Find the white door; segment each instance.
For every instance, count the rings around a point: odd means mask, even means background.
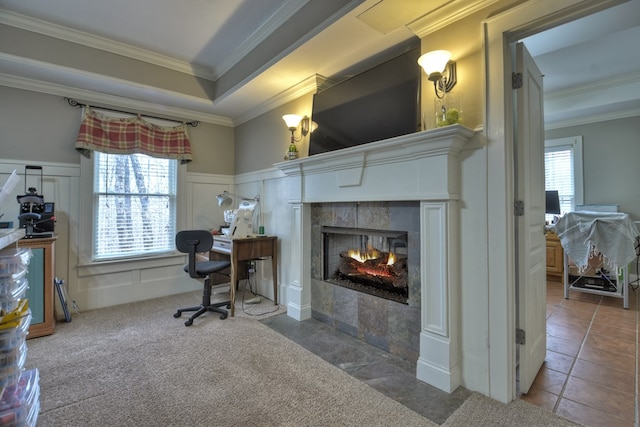
[[[517,317],[517,328],[524,331],[524,344],[519,344],[517,351],[519,358],[519,388],[522,393],[527,393],[546,357],[546,246],[544,232],[545,219],[544,184],[544,131],[542,75],[522,42],[516,46],[516,77],[522,75],[520,87],[514,90],[516,104],[515,181],[516,199],[524,203],[523,215],[516,217],[517,279],[516,293]]]

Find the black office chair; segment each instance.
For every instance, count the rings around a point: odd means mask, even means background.
[[[211,275],[217,273],[231,266],[231,262],[226,260],[212,261],[196,261],[196,254],[209,251],[212,247],[213,243],[213,238],[210,232],[206,230],[185,230],[177,233],[175,241],[176,247],[179,251],[188,254],[188,264],[183,267],[184,271],[189,273],[190,277],[196,279],[200,279],[204,278],[204,284],[202,304],[198,306],[186,308],[178,309],[174,315],[175,319],[181,317],[182,312],[191,311],[196,311],[185,323],[185,326],[191,326],[195,318],[208,311],[220,313],[220,319],[227,319],[228,312],[222,306],[230,307],[230,301],[228,301],[211,304]]]

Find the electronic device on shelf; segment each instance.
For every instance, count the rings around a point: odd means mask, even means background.
[[[256,208],[257,201],[242,201],[237,209],[229,210],[224,210],[224,216],[225,222],[229,223],[229,226],[222,228],[223,235],[229,238],[239,238],[256,236],[253,229],[255,206]]]
[[[43,178],[41,166],[31,166],[27,165],[25,168],[25,194],[17,196],[17,201],[20,205],[20,211],[18,216],[19,222],[19,227],[25,229],[25,238],[45,238],[53,236],[55,223],[54,203],[50,202],[45,202],[44,196],[37,193],[37,189],[33,187],[26,188],[27,182],[27,171],[33,169],[40,170],[40,185],[42,185]]]

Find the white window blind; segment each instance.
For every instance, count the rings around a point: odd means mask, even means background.
[[[123,155],[94,152],[94,246],[93,256],[94,260],[102,260],[146,256],[173,251],[174,247],[176,212],[177,160],[155,158],[142,154]]]
[[[575,207],[575,190],[573,176],[573,154],[571,149],[563,149],[558,146],[551,150],[545,150],[545,190],[557,190],[559,194],[561,213],[573,211]]]
[[[582,137],[570,137],[555,140],[545,141],[545,153],[544,157],[545,167],[545,190],[557,190],[559,194],[561,215],[575,210],[575,206],[582,203]]]

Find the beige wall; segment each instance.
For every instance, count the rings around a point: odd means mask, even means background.
[[[192,145],[192,149],[193,161],[187,165],[188,172],[217,174],[226,175],[232,175],[236,174],[233,160],[236,155],[234,140],[235,136],[234,128],[230,127],[201,122],[197,127],[189,127],[188,130]]]
[[[640,135],[640,116],[545,131],[545,139],[552,139],[575,136],[583,136],[583,160],[584,204],[619,204],[622,212],[629,213],[634,221],[640,221],[640,199],[637,187],[640,182],[640,167],[638,163],[640,156],[640,144],[638,144],[638,135]]]
[[[80,109],[70,107],[63,98],[29,91],[0,86],[0,128],[2,132],[0,136],[0,158],[31,161],[37,164],[41,161],[76,164],[80,162],[79,155],[74,149],[75,139],[80,123]]]
[[[254,119],[239,126],[235,130],[235,140],[237,155],[235,159],[235,166],[236,174],[240,174],[270,168],[276,163],[284,161],[284,155],[290,143],[291,134],[282,118],[283,114],[295,114],[311,116],[313,94],[307,94],[293,101],[272,110]],[[309,134],[301,141],[296,143],[300,157],[306,157],[308,154]]]
[[[452,60],[456,62],[457,70],[457,83],[451,92],[461,95],[462,101],[463,124],[472,129],[483,124],[484,119],[485,97],[483,55],[483,44],[482,21],[499,12],[523,1],[503,0],[492,5],[463,19],[427,35],[421,39],[421,53],[439,49],[449,50],[452,54]],[[427,81],[425,74],[423,78],[422,103],[422,112],[429,119],[435,117],[435,96],[432,82]]]
[[[36,164],[40,162],[70,163],[75,164],[80,163],[80,156],[75,150],[75,140],[81,119],[81,109],[70,107],[62,97],[2,86],[0,86],[0,150],[0,158],[31,161]],[[230,175],[234,175],[234,128],[201,122],[197,128],[188,127],[194,160],[186,169],[190,172],[208,173]]]

